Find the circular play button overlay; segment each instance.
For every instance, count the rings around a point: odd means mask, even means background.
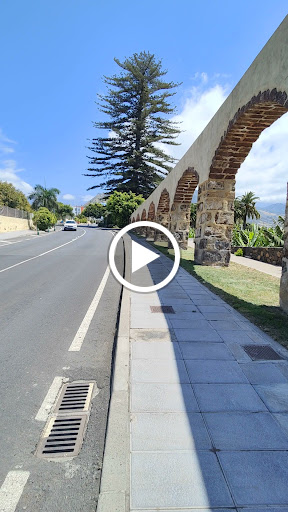
[[[125,287],[135,292],[146,293],[154,292],[166,286],[174,277],[178,269],[180,262],[180,250],[177,241],[167,228],[164,227],[157,223],[149,221],[139,221],[129,225],[120,230],[114,238],[110,246],[109,253],[109,262],[110,268],[115,278]],[[170,241],[173,247],[175,253],[173,266],[170,272],[165,279],[158,283],[150,286],[140,286],[133,284],[122,277],[117,268],[115,262],[115,253],[117,245],[121,238],[131,230],[146,227],[152,228],[157,231],[161,231]],[[159,258],[160,254],[153,248],[149,249],[140,243],[132,240],[131,253],[131,275]]]

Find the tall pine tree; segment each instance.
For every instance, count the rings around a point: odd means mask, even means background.
[[[108,89],[107,95],[98,95],[100,111],[109,116],[109,120],[94,123],[95,128],[106,130],[106,137],[98,137],[92,140],[92,144],[89,148],[95,155],[89,157],[89,172],[86,176],[102,177],[103,181],[89,189],[101,187],[109,193],[115,190],[123,192],[132,192],[148,197],[160,181],[168,174],[175,159],[168,155],[157,143],[176,145],[175,139],[180,132],[176,123],[169,120],[167,115],[175,113],[175,109],[169,102],[169,98],[176,93],[173,89],[179,85],[172,82],[166,82],[162,79],[168,71],[163,70],[161,61],[157,61],[154,55],[147,52],[142,52],[127,59],[122,63],[116,57],[114,60],[122,70],[119,76],[103,77]]]

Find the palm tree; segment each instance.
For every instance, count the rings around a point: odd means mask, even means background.
[[[34,191],[27,197],[32,201],[32,205],[31,205],[34,210],[38,210],[41,207],[45,207],[53,212],[57,211],[57,195],[61,193],[59,189],[55,188],[48,189],[38,184],[34,186]]]
[[[260,198],[256,196],[255,197],[254,192],[250,191],[242,195],[242,197],[236,199],[237,203],[237,207],[240,212],[242,209],[243,228],[246,229],[247,224],[247,220],[248,218],[255,219],[253,218],[259,219],[260,215],[256,208],[255,203]]]

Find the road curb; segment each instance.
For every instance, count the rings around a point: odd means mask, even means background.
[[[123,288],[120,310],[119,324],[116,342],[116,349],[113,373],[110,405],[109,410],[108,421],[100,488],[100,492],[98,501],[97,512],[129,512],[130,506],[130,432],[129,409],[129,390],[130,356],[129,340],[130,336],[130,290]],[[125,265],[125,278],[129,280],[131,265],[129,258],[131,251],[127,251],[127,246],[131,237],[124,237]]]

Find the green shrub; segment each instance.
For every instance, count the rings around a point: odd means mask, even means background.
[[[33,218],[33,222],[39,230],[44,231],[51,227],[55,225],[57,221],[57,219],[56,215],[51,212],[46,208],[44,207],[40,207],[34,214]]]
[[[234,254],[236,255],[234,256],[242,256],[243,258],[243,253],[244,255],[243,250],[244,249],[240,248],[238,249],[237,250]]]

